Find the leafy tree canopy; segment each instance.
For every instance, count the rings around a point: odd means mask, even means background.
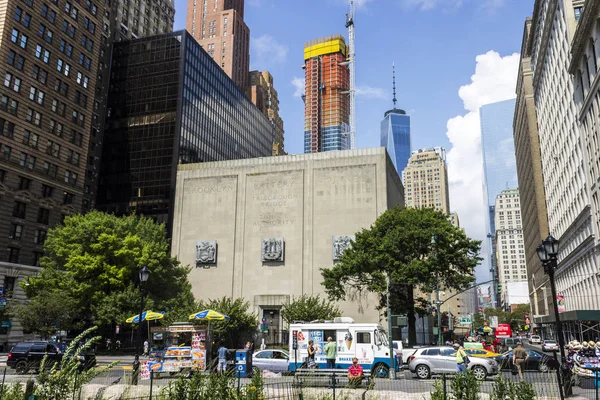
[[[384,212],[370,228],[358,232],[351,248],[344,251],[339,262],[333,268],[321,270],[324,280],[323,284],[330,299],[339,300],[349,297],[359,297],[361,293],[372,292],[380,294],[380,303],[385,305],[386,277],[390,279],[390,289],[394,313],[407,313],[409,320],[409,342],[416,340],[414,322],[414,312],[425,305],[418,303],[415,308],[414,291],[417,289],[423,293],[431,293],[438,283],[441,289],[463,290],[469,287],[474,278],[472,272],[481,259],[478,255],[480,250],[480,242],[469,239],[462,230],[452,225],[446,214],[432,209],[413,209],[398,207]],[[431,243],[434,235],[436,239],[435,244]]]
[[[317,296],[303,295],[293,300],[289,305],[283,305],[281,313],[283,319],[289,324],[295,321],[303,321],[307,322],[317,320],[329,320],[342,315],[339,307],[329,300]]]
[[[37,333],[43,338],[48,338],[54,334],[57,330],[69,330],[77,327],[76,317],[78,313],[76,300],[58,290],[44,290],[36,295],[27,302],[21,303],[12,303],[10,307],[9,313],[18,317],[21,323],[22,327],[26,330]]]
[[[134,216],[119,217],[97,211],[86,214],[67,217],[62,225],[50,230],[44,245],[45,255],[41,260],[42,271],[38,277],[32,278],[24,290],[29,298],[33,298],[37,293],[59,291],[76,301],[80,319],[85,320],[88,325],[115,322],[123,323],[124,319],[139,312],[139,269],[145,265],[151,270],[150,278],[144,286],[147,303],[159,311],[169,311],[177,306],[194,303],[187,275],[189,269],[170,256],[164,225],[158,224],[146,217]]]

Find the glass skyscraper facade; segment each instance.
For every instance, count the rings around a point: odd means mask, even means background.
[[[111,82],[109,90],[100,182],[97,203],[98,208],[118,214],[127,214],[134,212],[155,218],[158,222],[165,222],[170,230],[178,164],[272,156],[273,127],[265,116],[252,103],[227,75],[185,30],[151,37],[114,43],[111,70]]]
[[[402,173],[408,164],[411,153],[410,116],[406,115],[405,111],[395,108],[386,112],[384,118],[381,123],[381,146],[385,147],[400,177],[402,177]]]
[[[513,132],[513,121],[515,106],[515,98],[504,101],[485,105],[480,108],[480,124],[482,141],[485,183],[488,206],[494,206],[496,197],[505,189],[518,187]]]

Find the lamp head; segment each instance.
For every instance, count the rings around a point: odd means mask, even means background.
[[[143,266],[143,267],[139,272],[139,279],[141,283],[144,283],[149,279],[150,271],[147,267],[148,266]]]
[[[539,258],[542,262],[543,263],[545,263],[549,261],[549,257],[543,244],[539,244],[536,250]]]
[[[551,236],[553,235],[548,235],[548,237],[543,241],[543,245],[549,257],[556,257],[559,251],[559,240],[556,239]]]

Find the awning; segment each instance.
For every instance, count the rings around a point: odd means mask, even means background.
[[[600,310],[573,310],[572,311],[568,311],[559,314],[561,322],[589,321],[600,321]],[[555,324],[554,312],[553,314],[543,316],[539,318],[534,317],[534,321],[538,324]]]

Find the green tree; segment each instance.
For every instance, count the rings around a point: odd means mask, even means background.
[[[333,268],[321,270],[324,280],[323,284],[330,299],[335,300],[359,298],[365,291],[379,294],[381,307],[385,304],[386,292],[386,277],[390,279],[391,307],[394,313],[406,313],[408,317],[409,343],[416,344],[415,312],[424,312],[425,302],[422,298],[415,299],[415,291],[431,293],[438,283],[441,289],[464,290],[474,281],[473,270],[482,258],[478,257],[481,242],[469,239],[462,230],[452,225],[444,213],[430,209],[412,209],[397,207],[382,214],[369,229],[364,229],[356,234],[356,238],[351,247],[342,254],[341,259]],[[437,237],[435,245],[431,245],[433,236]]]
[[[139,269],[146,264],[152,273],[144,288],[148,304],[153,304],[157,311],[168,311],[183,304],[193,303],[191,287],[187,279],[189,268],[182,266],[169,252],[169,246],[164,225],[156,223],[149,218],[134,216],[119,217],[97,211],[84,215],[76,215],[66,218],[63,224],[49,231],[44,245],[45,255],[41,260],[42,269],[38,277],[32,278],[24,289],[29,299],[44,291],[59,291],[76,301],[80,319],[88,326],[116,322],[123,323],[122,319],[139,312]]]
[[[303,295],[293,300],[290,304],[282,306],[281,316],[289,324],[295,321],[303,321],[307,322],[317,320],[330,320],[341,315],[341,311],[337,305],[327,299],[323,299],[318,296]]]
[[[9,313],[19,319],[24,329],[38,334],[46,339],[53,335],[57,330],[69,330],[77,327],[76,317],[78,314],[77,305],[77,301],[68,295],[57,290],[45,290],[32,297],[29,301],[11,304]]]
[[[209,299],[205,301],[199,301],[200,308],[194,311],[201,311],[207,309],[211,309],[217,311],[230,317],[229,321],[210,321],[212,338],[217,343],[222,340],[228,348],[242,348],[245,342],[252,339],[257,329],[258,320],[256,315],[249,311],[249,302],[241,298],[223,297],[219,299]]]

